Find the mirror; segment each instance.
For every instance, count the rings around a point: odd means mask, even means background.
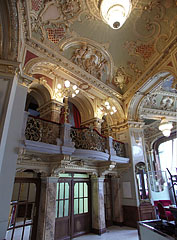
[[[148,181],[148,177],[145,164],[144,162],[140,162],[135,165],[135,169],[137,184],[139,193],[139,197],[140,201],[149,201],[149,192]]]

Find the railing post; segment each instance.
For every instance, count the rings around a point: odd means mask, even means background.
[[[113,147],[113,139],[110,135],[107,139],[108,139],[108,150],[110,155],[116,156],[116,152]]]
[[[71,124],[67,123],[65,123],[61,125],[60,130],[61,147],[61,150],[63,154],[67,154],[70,155],[75,151],[74,144],[72,141],[72,139],[70,135],[71,129]]]

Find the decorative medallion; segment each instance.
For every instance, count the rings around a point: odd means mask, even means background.
[[[114,78],[113,77],[113,82],[116,86],[120,87],[121,91],[123,89],[125,85],[129,84],[132,79],[130,75],[129,77],[125,72],[125,71],[124,67],[119,67],[117,71]]]

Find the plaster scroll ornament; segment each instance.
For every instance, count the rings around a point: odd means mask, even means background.
[[[87,72],[100,80],[103,80],[103,77],[107,72],[108,61],[105,58],[100,51],[96,50],[93,48],[87,45],[82,45],[81,47],[76,49],[73,53],[72,58],[71,56],[71,61]]]

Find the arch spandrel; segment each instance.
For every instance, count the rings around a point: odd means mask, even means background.
[[[161,119],[161,117],[166,117],[172,120],[175,119],[177,90],[173,87],[173,82],[176,78],[169,72],[164,72],[166,71],[155,74],[152,78],[148,80],[144,86],[135,94],[129,103],[127,110],[127,116],[129,120],[132,120],[137,121],[145,118],[150,119]]]

